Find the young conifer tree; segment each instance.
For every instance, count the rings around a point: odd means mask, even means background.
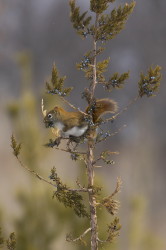
[[[109,12],[105,13],[108,8],[115,0],[90,0],[90,10],[82,13],[77,5],[75,0],[70,0],[71,20],[72,24],[78,35],[84,38],[91,38],[92,43],[91,50],[85,53],[81,62],[77,64],[77,68],[85,73],[88,84],[82,93],[82,97],[87,101],[88,107],[86,111],[82,111],[66,100],[66,96],[71,92],[72,88],[64,88],[65,77],[59,77],[57,69],[55,65],[53,65],[51,81],[46,83],[47,93],[57,95],[77,113],[79,114],[87,125],[86,132],[78,136],[68,135],[67,137],[65,133],[61,133],[63,129],[61,125],[56,128],[54,122],[48,122],[47,118],[50,113],[46,111],[42,102],[42,109],[46,126],[51,128],[55,138],[50,140],[47,146],[54,147],[58,150],[67,151],[73,160],[83,160],[85,164],[85,170],[87,174],[87,187],[77,181],[78,188],[70,188],[62,182],[57,173],[55,167],[51,171],[50,181],[44,178],[24,165],[20,160],[19,156],[21,145],[16,142],[14,136],[12,136],[12,147],[15,155],[23,167],[41,180],[46,182],[56,188],[54,192],[54,196],[67,207],[71,207],[79,217],[86,217],[89,221],[89,228],[75,239],[70,235],[66,236],[68,241],[83,241],[84,236],[90,233],[91,250],[97,250],[100,244],[111,242],[119,235],[119,231],[121,227],[119,220],[115,215],[119,207],[119,202],[114,199],[114,196],[120,191],[121,181],[119,178],[114,192],[107,197],[101,197],[99,188],[95,185],[95,170],[99,160],[107,164],[112,164],[111,156],[115,153],[108,150],[101,152],[99,157],[95,158],[95,149],[98,143],[102,142],[114,134],[110,131],[96,130],[106,123],[115,120],[126,108],[117,112],[111,117],[107,119],[94,119],[94,115],[98,104],[95,94],[96,88],[104,87],[105,91],[110,92],[115,89],[121,89],[126,81],[129,77],[129,71],[122,74],[115,73],[107,79],[104,74],[107,70],[109,59],[99,61],[97,57],[104,52],[106,43],[115,37],[124,27],[129,15],[134,11],[135,1],[113,9]],[[137,96],[129,105],[137,100],[141,97],[145,96],[152,97],[159,87],[161,76],[161,68],[157,66],[155,67],[150,67],[146,74],[141,73],[138,85],[139,90]],[[97,211],[98,207],[105,207],[110,214],[114,216],[108,228],[105,239],[99,239],[99,232]],[[86,208],[84,199],[81,193],[87,194],[88,199],[89,209]],[[60,147],[61,140],[67,141],[65,149]],[[84,142],[86,145],[86,151],[82,151],[80,144]]]

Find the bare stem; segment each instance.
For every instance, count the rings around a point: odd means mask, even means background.
[[[98,239],[97,241],[98,236],[97,223],[96,206],[96,199],[93,192],[94,178],[94,167],[93,163],[94,159],[93,150],[93,146],[90,141],[88,144],[87,162],[88,181],[88,187],[89,189],[92,188],[92,191],[89,191],[89,196],[90,212],[90,216],[91,234],[91,250],[97,250],[98,248]]]
[[[81,113],[85,115],[86,115],[88,114],[82,111],[78,108],[76,107],[68,101],[63,97],[61,95],[60,99],[61,98],[64,103],[65,103],[73,109],[74,109]]]
[[[96,32],[98,20],[99,15],[97,14],[96,13],[95,28],[95,33],[93,37],[93,46],[94,56],[94,60],[92,65],[93,69],[93,80],[91,86],[91,100],[93,100],[93,98],[97,82],[97,70],[96,66],[97,62],[96,56],[97,58],[97,47]]]
[[[72,239],[72,242],[75,242],[80,240],[81,242],[84,236],[85,238],[85,236],[91,229],[92,228],[88,228],[83,234],[78,237],[74,239]]]
[[[87,158],[87,166],[88,182],[89,196],[90,212],[90,216],[91,236],[91,250],[98,250],[98,228],[97,223],[96,204],[96,199],[93,191],[94,181],[94,163],[93,165],[94,159],[94,147],[95,143],[93,137],[93,130],[92,133],[90,132],[88,143]],[[93,104],[93,99],[96,86],[97,82],[96,55],[97,45],[96,34],[98,19],[98,14],[96,14],[95,27],[95,33],[93,37],[93,44],[94,58],[92,68],[93,66],[93,78],[92,82],[90,86],[91,98],[91,104]],[[92,189],[91,191],[89,190]]]
[[[121,189],[122,183],[121,177],[118,177],[117,180],[116,187],[114,191],[110,196],[110,197],[114,197],[117,193],[119,193]]]
[[[22,167],[27,171],[34,175],[34,176],[40,180],[41,180],[50,185],[54,187],[57,187],[57,185],[56,185],[50,181],[47,180],[33,170],[29,169],[28,167],[23,164],[23,163],[19,158],[18,156],[17,158],[21,166]]]
[[[21,166],[22,167],[27,171],[34,175],[35,177],[44,182],[54,187],[55,188],[57,188],[57,185],[53,183],[52,182],[47,180],[43,177],[37,173],[33,170],[29,169],[28,167],[23,164],[23,163],[19,158],[18,156],[17,158]],[[67,189],[68,191],[83,192],[88,192],[90,191],[86,188],[82,187],[79,189]]]
[[[129,107],[139,99],[139,96],[136,96],[135,98],[128,103],[129,104],[113,116],[112,117],[107,119],[102,122],[105,123],[109,121],[113,121],[114,120],[118,117],[124,112],[128,110]]]
[[[112,137],[116,135],[120,132],[122,132],[120,131],[128,125],[125,124],[122,126],[116,131],[108,135],[108,137],[103,138],[97,141],[95,144],[99,143],[108,139],[108,138]]]
[[[69,153],[77,153],[82,155],[86,155],[86,152],[82,152],[76,151],[78,152],[74,151],[70,151],[67,149],[60,148],[56,147],[55,150],[57,150]]]

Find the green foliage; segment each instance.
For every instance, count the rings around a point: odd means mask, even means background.
[[[82,93],[82,97],[84,100],[84,97],[89,104],[90,104],[91,100],[91,94],[88,88],[85,88],[83,92]]]
[[[58,146],[60,142],[60,138],[55,139],[57,140],[49,139],[49,142],[44,144],[45,147],[49,147],[53,148],[54,146]]]
[[[11,146],[13,149],[13,153],[17,158],[20,153],[21,148],[21,144],[18,144],[13,134],[11,137]]]
[[[55,65],[53,65],[52,72],[51,82],[50,83],[46,82],[46,88],[48,93],[52,94],[56,94],[63,97],[69,95],[72,89],[71,87],[69,88],[63,88],[65,79],[67,78],[65,77],[59,77],[57,69]]]
[[[15,250],[16,248],[16,237],[14,232],[12,233],[11,233],[8,240],[6,241],[7,247],[9,250]]]
[[[119,201],[112,199],[112,196],[108,196],[110,197],[107,197],[102,200],[102,204],[107,210],[111,215],[114,215],[118,212],[120,204]]]
[[[93,68],[92,64],[93,66],[94,56],[93,51],[90,51],[86,53],[81,61],[81,62],[76,64],[78,70],[82,70],[85,74],[85,76],[88,80],[92,81],[93,79]],[[89,101],[91,97],[89,95]]]
[[[4,238],[2,235],[2,232],[0,227],[0,250],[3,246],[4,249],[4,245],[6,241],[6,244],[7,249],[11,250],[15,250],[16,248],[16,237],[14,232],[10,234],[9,238],[6,240]]]
[[[107,158],[111,156],[112,156],[113,153],[109,151],[103,151],[100,156],[103,161],[107,164],[114,164],[114,161]]]
[[[114,73],[112,77],[108,80],[109,81],[105,83],[105,87],[108,91],[112,91],[112,89],[117,88],[115,89],[119,89],[123,88],[124,85],[126,80],[129,78],[129,72],[126,72],[120,75],[118,74],[120,73],[115,72],[117,73]]]
[[[108,8],[108,4],[111,3],[112,3],[116,0],[91,0],[90,3],[90,7],[91,11],[97,13],[97,14],[101,14],[103,12]]]
[[[86,53],[84,57],[81,61],[81,63],[77,64],[77,68],[85,73],[85,77],[89,80],[92,81],[93,79],[93,66],[92,66],[94,58],[93,53],[91,50],[90,52]],[[97,63],[96,67],[97,73],[97,79],[98,83],[105,83],[105,78],[103,73],[105,72],[108,66],[110,59],[108,59],[110,58],[106,59]]]
[[[98,22],[99,27],[98,28],[96,31],[96,40],[101,40],[99,41],[105,42],[113,38],[123,29],[126,22],[129,16],[132,12],[135,6],[135,2],[131,2],[130,4],[125,3],[124,7],[120,6],[116,9],[113,9],[110,14],[103,14],[99,17]]]
[[[119,232],[121,228],[121,225],[119,223],[119,219],[120,218],[116,217],[114,219],[110,224],[109,226],[108,224],[108,236],[107,241],[109,242],[113,242],[117,237],[118,235],[119,237]]]
[[[97,63],[96,67],[97,69],[97,79],[98,83],[102,83],[105,82],[105,78],[103,74],[107,69],[110,59],[106,59],[102,61]]]
[[[116,73],[113,74],[108,81],[105,78],[104,73],[107,70],[110,59],[106,59],[97,63],[96,66],[96,75],[97,81],[99,84],[103,84],[106,90],[110,91],[108,92],[113,91],[111,90],[115,88],[118,89],[124,88],[123,87],[126,81],[129,77],[129,72],[126,72],[120,75],[120,74],[116,72]],[[93,69],[92,65],[94,58],[93,54],[92,56],[92,51],[91,51],[87,53],[86,53],[84,57],[78,65],[77,63],[77,68],[85,73],[85,77],[89,80],[92,81],[93,79]],[[90,97],[89,94],[88,96]],[[90,99],[89,97],[88,100]],[[87,88],[86,91],[87,92]],[[89,93],[85,93],[87,94]]]
[[[53,197],[56,197],[59,201],[59,202],[63,203],[65,207],[68,207],[73,208],[74,211],[77,216],[82,217],[88,217],[89,215],[86,210],[86,208],[84,204],[82,203],[83,199],[83,198],[78,192],[74,190],[70,190],[67,186],[67,185],[62,183],[62,182],[58,176],[54,167],[51,171],[51,174],[50,179],[51,179],[56,182],[57,187],[57,191],[54,192]]]
[[[90,51],[86,53],[80,63],[77,63],[76,65],[78,69],[86,72],[86,69],[92,65],[94,58],[93,52],[91,51]]]
[[[108,7],[109,2],[110,3],[115,1],[113,0],[91,0],[90,3],[90,7],[91,11],[96,13],[98,16],[97,27],[93,26],[95,25],[90,25],[91,17],[91,16],[86,17],[87,13],[87,11],[80,15],[80,9],[75,4],[75,0],[71,0],[70,2],[71,14],[71,22],[73,23],[73,27],[76,29],[78,34],[85,38],[89,35],[90,35],[94,36],[96,41],[99,40],[103,42],[105,42],[113,38],[123,29],[126,22],[129,16],[132,12],[134,8],[135,4],[135,2],[133,2],[129,4],[125,4],[125,6],[124,7],[120,6],[116,9],[113,9],[111,13],[109,14],[102,14]]]
[[[80,160],[82,160],[82,158],[81,154],[74,152],[72,152],[71,155],[71,159],[75,161]]]
[[[85,76],[88,80],[92,81],[93,79],[93,68],[91,64],[86,67],[80,69],[85,72]]]
[[[103,198],[100,202],[101,205],[105,207],[108,212],[112,215],[115,215],[118,211],[120,206],[120,202],[114,199],[114,196],[120,192],[122,183],[121,178],[118,178],[117,181],[116,187],[114,191],[111,195],[108,196]]]
[[[3,235],[2,237],[2,232],[0,227],[0,248],[3,247],[4,241],[5,241]]]
[[[105,49],[105,47],[101,47],[97,46],[99,47],[96,49],[96,56],[100,55]]]
[[[83,199],[83,197],[75,191],[71,191],[64,189],[59,188],[59,186],[58,185],[58,190],[54,192],[54,196],[52,197],[56,196],[57,199],[65,205],[65,207],[68,207],[73,208],[74,211],[77,216],[82,217],[88,217],[88,213],[86,212],[85,207],[82,203]]]
[[[73,23],[73,27],[77,30],[77,33],[83,37],[86,37],[88,33],[89,33],[88,28],[89,25],[91,20],[91,16],[86,17],[87,13],[87,11],[82,14],[80,14],[80,8],[75,6],[75,0],[70,0],[69,5],[70,3],[71,13],[71,22]]]
[[[139,96],[141,97],[145,95],[148,97],[153,96],[154,96],[154,93],[158,91],[160,86],[161,76],[161,68],[160,66],[156,66],[155,68],[150,67],[148,71],[147,75],[145,75],[142,73],[141,72],[140,79],[140,80],[138,84],[139,86]]]

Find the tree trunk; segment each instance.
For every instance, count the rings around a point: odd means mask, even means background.
[[[97,223],[96,204],[96,200],[93,188],[94,184],[94,163],[93,165],[94,159],[94,152],[93,154],[94,147],[94,143],[93,128],[91,132],[90,130],[90,133],[88,141],[87,162],[88,183],[89,194],[90,214],[91,235],[91,250],[98,250],[98,230]],[[97,44],[96,37],[96,33],[98,22],[98,14],[96,14],[95,27],[95,33],[93,37],[93,50],[94,56],[93,63],[92,68],[93,66],[93,78],[92,82],[90,86],[91,97],[91,101],[90,105],[94,105],[93,100],[95,90],[97,82],[97,77],[96,70],[97,72],[96,63],[97,65],[96,58]]]
[[[88,160],[87,164],[88,178],[89,198],[90,210],[90,216],[91,234],[91,250],[98,250],[98,234],[97,223],[96,206],[96,199],[94,195],[93,187],[94,181],[94,176],[93,155],[93,145],[90,141],[88,144],[88,155],[87,160]]]

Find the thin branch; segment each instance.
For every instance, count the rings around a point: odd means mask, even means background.
[[[89,189],[85,188],[80,188],[82,189],[67,189],[68,191],[79,192],[89,192]]]
[[[79,188],[80,186],[80,189],[85,189],[85,187],[83,187],[79,181],[79,179],[77,177],[76,183]]]
[[[99,160],[103,160],[103,159],[100,154],[100,158],[99,156],[93,163],[95,165]],[[117,152],[110,152],[110,154],[117,155],[120,153],[116,151]],[[102,166],[94,166],[99,168],[100,167],[104,167]]]
[[[95,33],[93,39],[93,45],[94,57],[94,61],[92,66],[93,68],[93,81],[91,87],[91,101],[93,101],[93,98],[97,82],[97,66],[96,68],[97,62],[97,58],[96,60],[97,54],[97,45],[96,34],[99,15],[100,14],[96,14],[95,25]]]
[[[30,169],[22,163],[22,162],[19,158],[18,156],[17,158],[20,164],[24,169],[32,174],[37,178],[42,181],[52,186],[57,188],[57,185],[56,185],[50,181],[47,180],[43,177],[37,173],[33,170]],[[89,192],[89,190],[85,188],[81,188],[79,189],[67,189],[65,190],[76,192]]]
[[[107,243],[109,241],[107,240],[102,240],[98,238],[97,237],[98,242],[103,243]]]
[[[111,118],[105,119],[102,123],[104,124],[108,122],[108,121],[112,121],[116,119],[118,117],[124,112],[127,111],[130,106],[136,102],[139,98],[139,96],[136,96],[135,98],[128,103],[129,104],[113,116]]]
[[[20,164],[24,169],[32,174],[37,178],[42,181],[43,181],[48,184],[52,186],[57,188],[57,185],[53,184],[52,182],[47,180],[33,170],[30,169],[22,163],[22,162],[19,158],[18,156],[17,158]]]
[[[122,183],[121,177],[118,177],[117,180],[116,187],[113,193],[109,196],[110,198],[114,196],[118,193],[119,193],[121,189]]]
[[[55,147],[56,150],[58,150],[69,153],[76,153],[86,155],[88,153],[84,152],[72,151],[66,149]]]
[[[88,228],[83,234],[76,238],[71,241],[74,242],[81,240],[79,241],[81,241],[84,236],[85,238],[85,236],[91,229],[92,228]]]
[[[99,140],[94,144],[96,144],[106,140],[107,138],[117,135],[121,130],[127,126],[125,123],[123,126],[122,126],[116,131],[110,134],[106,137],[103,138]]]
[[[65,103],[71,107],[71,108],[76,110],[81,113],[87,116],[87,113],[84,112],[80,110],[80,109],[76,107],[64,98],[65,97],[60,96],[60,97],[63,101]]]
[[[92,192],[94,190],[91,188],[86,188],[81,185],[78,178],[77,179],[76,183],[80,189],[81,190],[83,191],[81,192]]]
[[[70,153],[72,156],[72,154],[76,154],[80,155],[81,159],[80,157],[79,159],[84,161],[85,165],[87,161],[86,160],[87,156],[86,158],[87,153],[85,152],[73,151],[69,149],[65,149],[56,147],[55,150],[58,150],[63,152]]]

